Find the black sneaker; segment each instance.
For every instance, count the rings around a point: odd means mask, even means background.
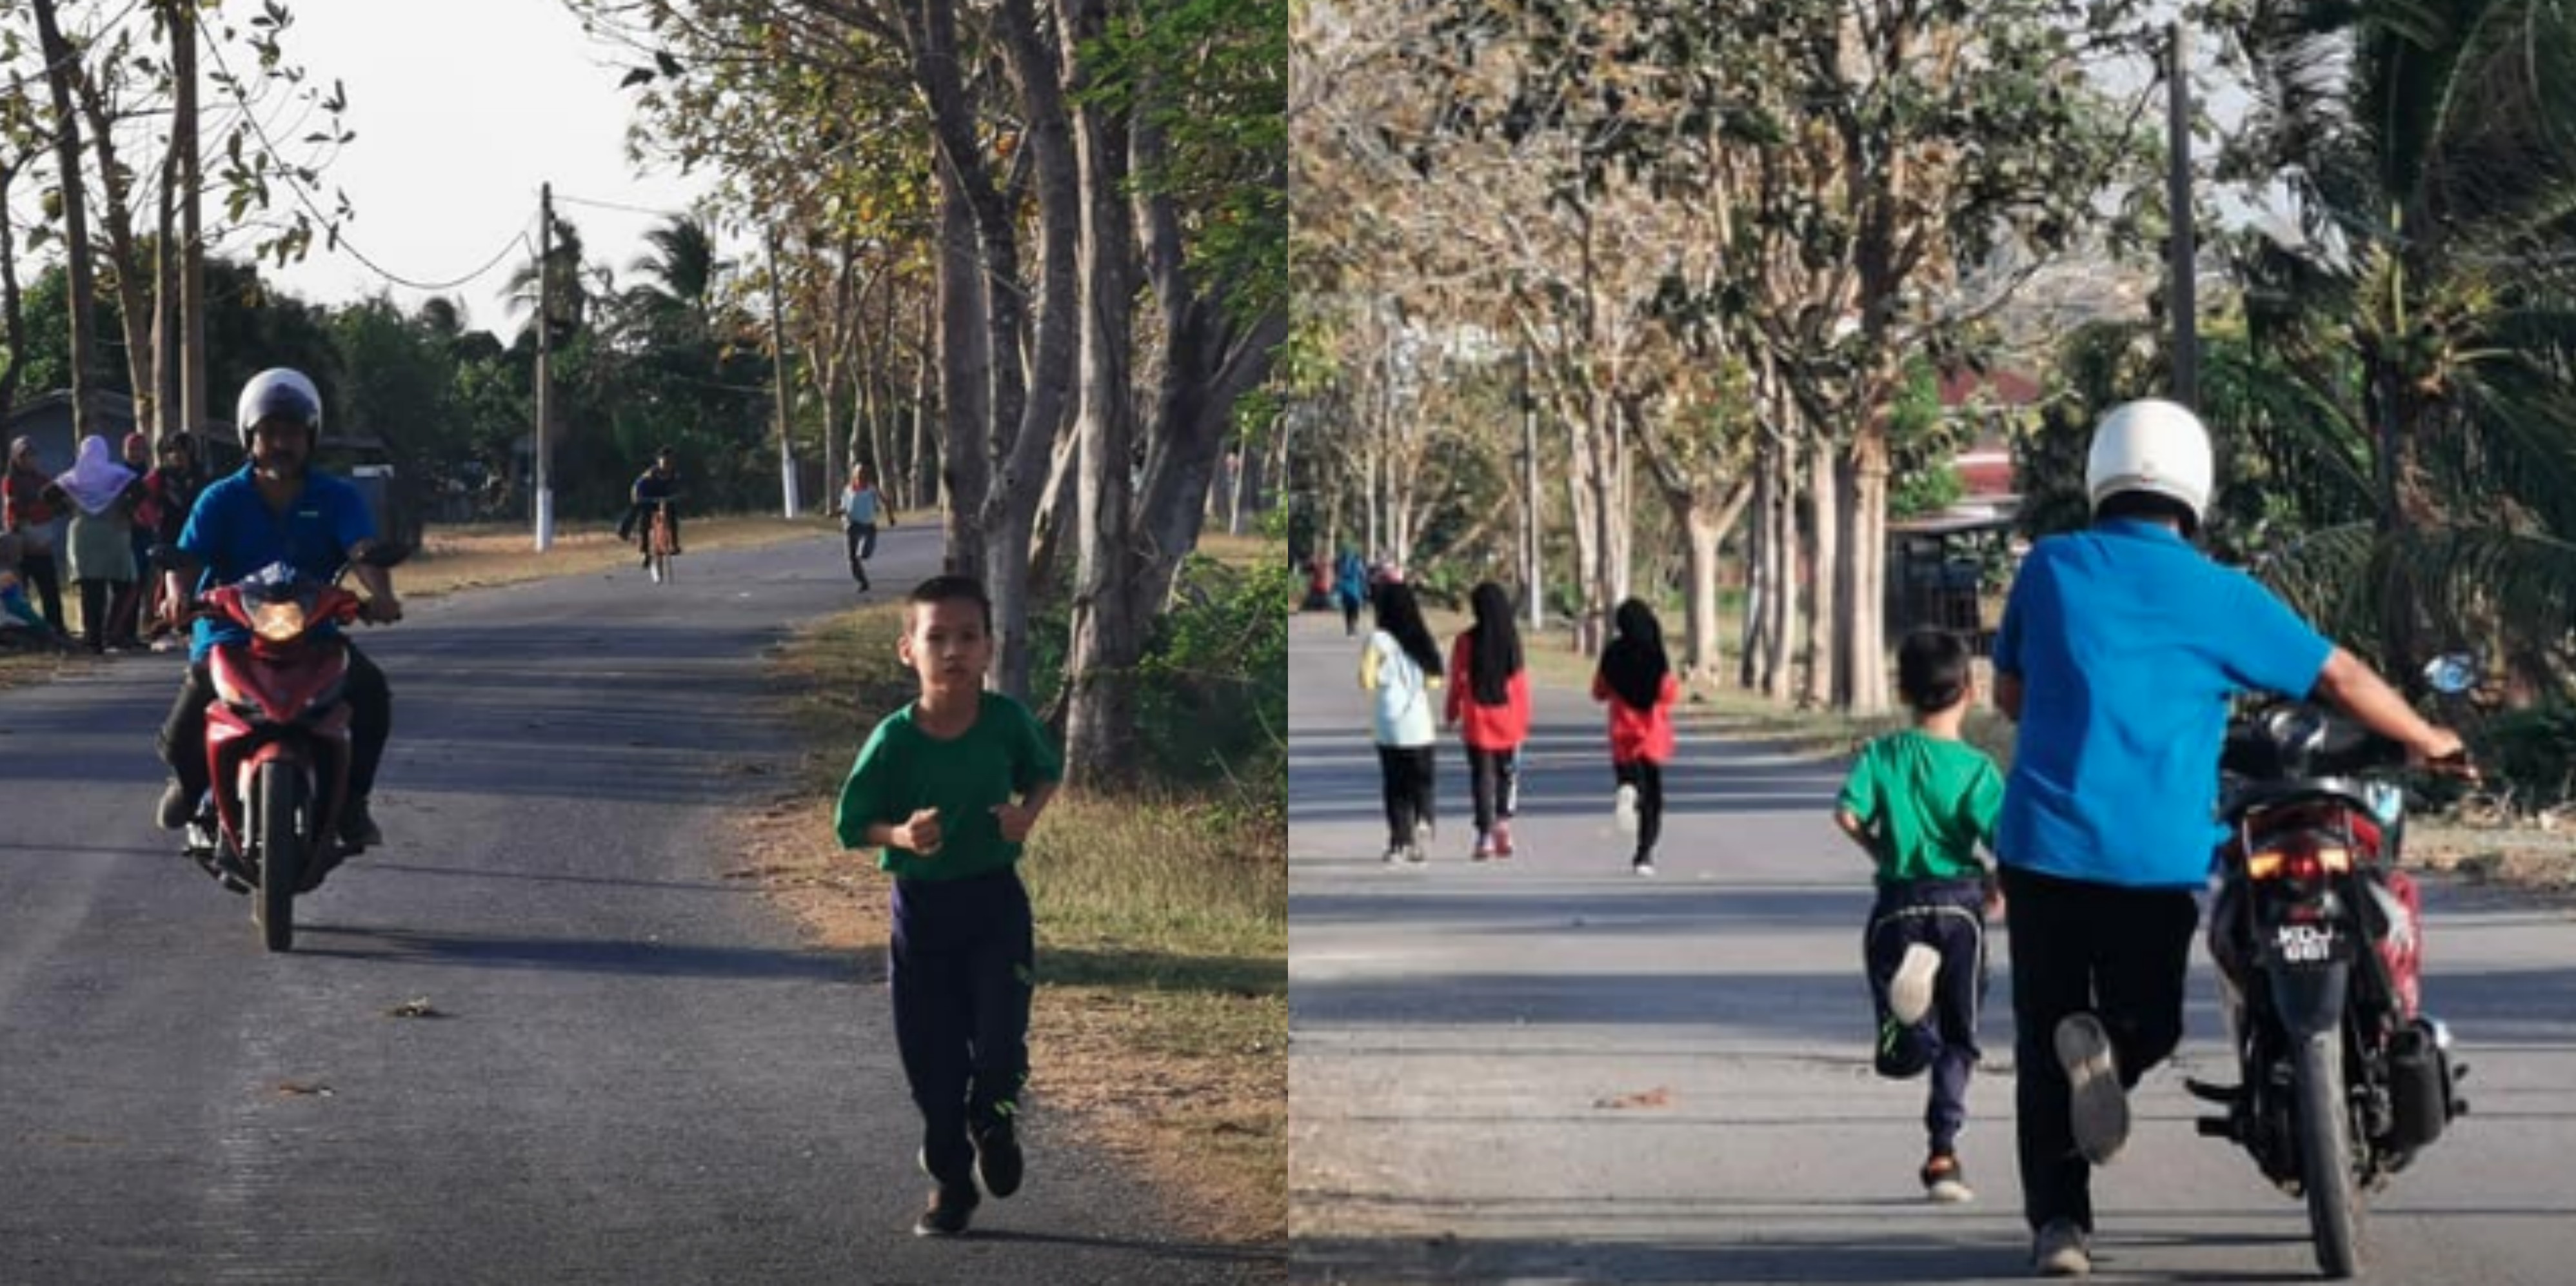
[[[191,792],[175,778],[166,783],[157,805],[156,821],[159,828],[166,831],[179,830],[191,820],[196,811],[198,792]]]
[[[967,1231],[974,1211],[980,1205],[981,1197],[972,1184],[958,1186],[942,1185],[933,1191],[926,1207],[914,1226],[915,1236],[932,1237],[956,1236]]]
[[[1010,1119],[1001,1117],[972,1135],[977,1161],[977,1173],[985,1190],[997,1198],[1008,1198],[1021,1187],[1024,1171],[1024,1153],[1016,1138],[1015,1129]]]
[[[352,849],[362,849],[383,844],[383,834],[371,817],[367,799],[355,796],[346,802],[339,820],[338,831],[343,844]]]

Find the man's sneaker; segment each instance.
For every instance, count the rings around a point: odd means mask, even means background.
[[[2048,1277],[2089,1276],[2091,1264],[2087,1237],[2082,1229],[2070,1221],[2056,1220],[2042,1227],[2034,1237],[2032,1264],[2037,1275]]]
[[[1404,847],[1404,860],[1410,865],[1421,865],[1427,863],[1427,851],[1422,844],[1418,843]]]
[[[1391,845],[1386,851],[1383,858],[1384,863],[1391,866],[1399,865],[1408,860],[1408,853],[1407,846],[1401,845]]]
[[[1942,961],[1938,951],[1928,944],[1915,943],[1908,946],[1888,986],[1889,1011],[1896,1021],[1907,1026],[1920,1022],[1931,1008],[1934,984]]]
[[[160,829],[174,831],[183,828],[195,814],[197,803],[196,792],[191,792],[174,778],[166,783],[157,805],[156,822]]]
[[[345,803],[339,821],[338,829],[342,843],[353,849],[362,849],[383,844],[382,832],[371,817],[367,799],[363,797],[353,797]]]
[[[1496,845],[1492,836],[1490,832],[1479,836],[1471,852],[1471,860],[1478,862],[1488,861],[1496,857]]]
[[[1614,822],[1619,833],[1634,833],[1637,828],[1637,787],[1630,783],[1621,783],[1618,787],[1614,799]]]
[[[912,1228],[916,1236],[933,1237],[955,1236],[966,1232],[970,1226],[973,1213],[980,1204],[981,1196],[972,1184],[951,1186],[944,1184],[933,1190],[925,1209]]]
[[[985,1191],[997,1198],[1008,1198],[1020,1188],[1024,1172],[1024,1153],[1016,1138],[1015,1129],[1010,1119],[1001,1117],[972,1135],[976,1158],[977,1174]]]
[[[1656,868],[1650,857],[1640,856],[1632,860],[1632,874],[1643,877],[1653,877],[1656,873]]]
[[[1963,1204],[1974,1200],[1974,1192],[1965,1179],[1962,1167],[1954,1154],[1947,1152],[1936,1152],[1931,1154],[1919,1172],[1919,1178],[1929,1200],[1939,1204]]]
[[[1514,855],[1514,847],[1508,822],[1498,822],[1493,832],[1494,846],[1494,856],[1498,858],[1508,858]]]
[[[2107,1165],[2125,1145],[2131,1120],[2125,1091],[2118,1076],[2111,1043],[2098,1018],[2089,1013],[2076,1013],[2061,1020],[2054,1032],[2054,1050],[2070,1085],[2069,1122],[2078,1152],[2093,1165]]]

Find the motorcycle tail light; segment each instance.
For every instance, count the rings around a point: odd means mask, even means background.
[[[2349,872],[2352,868],[2351,850],[2344,845],[2319,843],[2313,836],[2298,836],[2272,848],[2252,854],[2247,860],[2247,876],[2254,880],[2285,879],[2306,883],[2320,882],[2327,874]]]

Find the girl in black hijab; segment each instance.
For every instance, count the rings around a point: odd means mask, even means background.
[[[1379,754],[1390,841],[1385,860],[1390,863],[1419,863],[1425,860],[1423,846],[1433,834],[1436,733],[1434,693],[1442,686],[1442,659],[1411,588],[1397,581],[1380,584],[1373,595],[1376,627],[1361,655],[1360,684],[1373,698],[1373,736]]]
[[[1602,653],[1593,685],[1593,697],[1610,705],[1609,734],[1617,788],[1615,815],[1620,829],[1638,835],[1631,868],[1639,875],[1654,875],[1653,854],[1659,838],[1663,805],[1662,766],[1674,756],[1675,740],[1669,712],[1679,695],[1678,683],[1672,674],[1654,612],[1641,600],[1632,598],[1619,605],[1614,616],[1615,636]]]
[[[1515,810],[1517,756],[1530,724],[1530,697],[1522,652],[1508,593],[1497,583],[1479,583],[1470,596],[1476,624],[1456,639],[1451,666],[1454,678],[1446,705],[1446,723],[1461,729],[1471,772],[1477,837],[1472,859],[1480,861],[1513,855],[1509,822]]]

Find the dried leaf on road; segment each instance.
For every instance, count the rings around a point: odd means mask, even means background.
[[[1671,1101],[1670,1091],[1665,1087],[1659,1086],[1651,1089],[1599,1099],[1594,1102],[1594,1108],[1613,1110],[1665,1108],[1669,1106]]]
[[[404,1002],[393,1007],[387,1011],[388,1017],[401,1018],[438,1018],[447,1016],[435,1007],[426,997],[418,997]]]

